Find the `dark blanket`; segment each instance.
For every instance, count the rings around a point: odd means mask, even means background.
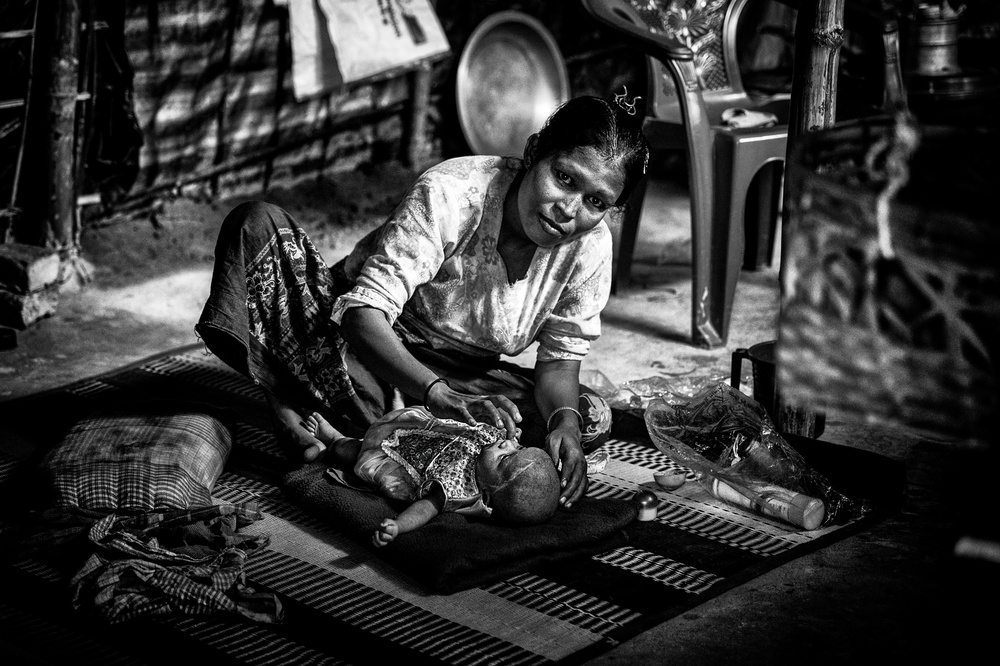
[[[509,527],[448,512],[441,514],[420,529],[400,535],[388,546],[376,549],[371,544],[371,535],[383,519],[395,516],[403,506],[371,493],[348,488],[327,479],[325,465],[317,463],[305,466],[285,476],[281,487],[292,500],[321,519],[349,532],[380,556],[416,580],[433,593],[447,594],[499,581],[542,564],[573,557],[584,556],[613,549],[626,540],[622,529],[637,517],[637,509],[632,503],[621,500],[582,498],[569,510],[561,510],[546,524],[524,527]]]

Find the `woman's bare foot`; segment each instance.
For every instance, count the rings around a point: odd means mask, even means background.
[[[327,447],[307,426],[305,421],[299,412],[289,404],[282,401],[268,393],[264,393],[271,408],[273,422],[279,442],[293,454],[298,454],[306,462],[312,462],[322,457]]]
[[[313,412],[303,421],[306,430],[324,444],[328,446],[345,437],[337,430],[323,417],[319,413]]]

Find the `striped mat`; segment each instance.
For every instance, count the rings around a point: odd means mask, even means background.
[[[286,609],[284,623],[263,626],[228,616],[147,618],[111,628],[74,614],[68,604],[67,572],[41,555],[4,563],[0,599],[0,655],[8,653],[27,663],[173,664],[194,658],[217,664],[332,664],[419,663],[460,665],[582,663],[646,629],[789,560],[869,526],[890,510],[900,473],[888,459],[865,452],[812,441],[802,453],[835,483],[841,478],[878,508],[860,520],[809,532],[795,532],[719,502],[693,482],[671,492],[659,491],[660,505],[655,520],[628,525],[624,545],[602,553],[544,565],[498,582],[448,595],[432,595],[350,536],[293,503],[277,485],[285,469],[281,452],[268,427],[265,405],[257,388],[198,346],[164,354],[113,372],[38,395],[0,404],[0,418],[34,418],[30,414],[80,411],[124,397],[180,397],[220,404],[238,414],[233,452],[212,496],[219,502],[258,501],[266,517],[244,529],[271,535],[270,547],[249,557],[245,576],[255,587],[279,594]],[[589,496],[630,499],[638,488],[654,488],[653,472],[676,467],[646,440],[611,439],[606,445],[610,458],[604,471],[590,478]],[[0,483],[15,476],[28,462],[0,454]],[[34,429],[44,438],[45,424]]]

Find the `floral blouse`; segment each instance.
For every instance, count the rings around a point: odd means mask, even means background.
[[[522,163],[520,159],[473,155],[447,160],[425,171],[386,222],[361,240],[344,262],[345,273],[356,285],[336,301],[333,317],[336,324],[349,307],[369,306],[384,312],[391,324],[398,319],[438,349],[454,349],[473,356],[517,355],[533,343],[539,342],[537,360],[581,360],[600,333],[600,315],[610,295],[612,250],[610,230],[604,221],[587,234],[552,248],[537,248],[526,277],[509,285],[505,264],[496,249],[505,196]]]

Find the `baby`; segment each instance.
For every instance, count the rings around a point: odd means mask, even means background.
[[[510,525],[526,525],[546,522],[556,513],[561,490],[558,473],[549,455],[543,449],[522,446],[505,437],[500,429],[484,424],[472,426],[456,421],[435,418],[423,407],[409,407],[388,413],[370,426],[363,440],[344,437],[319,414],[313,413],[303,422],[307,429],[328,447],[327,460],[343,469],[352,469],[359,478],[373,485],[387,498],[413,502],[393,519],[385,519],[373,535],[375,547],[387,546],[399,534],[419,528],[441,512],[450,511],[494,519]]]

